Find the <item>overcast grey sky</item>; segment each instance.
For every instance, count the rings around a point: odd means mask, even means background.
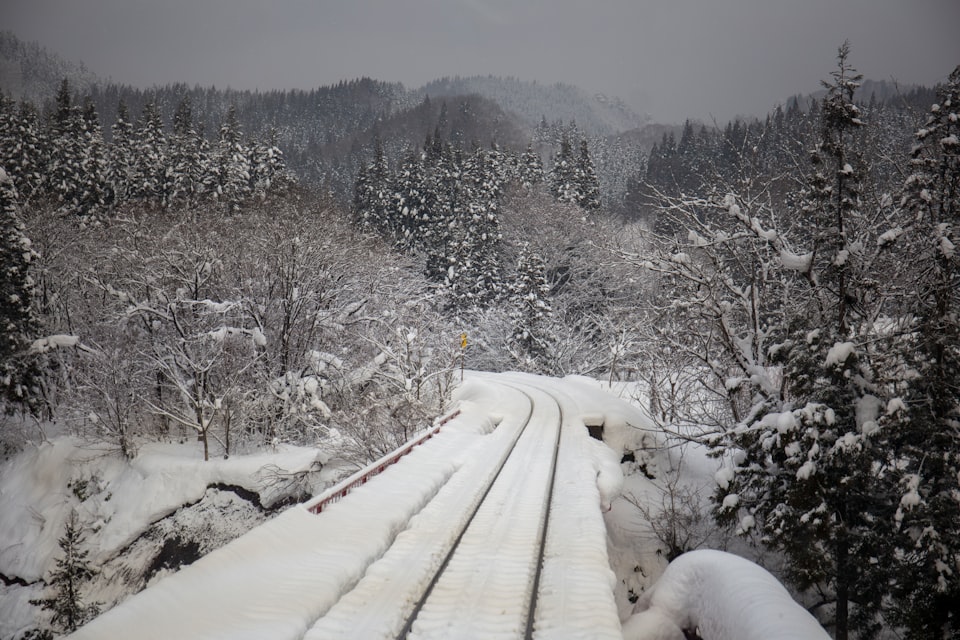
[[[364,76],[416,86],[445,75],[505,74],[546,83],[561,81],[623,97],[635,108],[665,122],[679,122],[688,117],[724,120],[738,114],[762,114],[794,93],[815,91],[834,67],[837,47],[847,38],[852,46],[851,62],[866,78],[932,85],[944,79],[960,61],[960,0],[271,0],[0,0],[0,26],[67,58],[82,62],[97,75],[144,87],[173,82],[251,89],[308,88]]]

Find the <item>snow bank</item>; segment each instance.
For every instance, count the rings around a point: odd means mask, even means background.
[[[754,563],[729,553],[711,550],[700,550],[686,553],[674,560],[653,587],[642,595],[635,607],[635,614],[623,625],[624,640],[683,640],[682,630],[698,629],[701,636],[710,640],[829,640],[829,636],[812,615],[795,602],[776,578]]]
[[[0,473],[0,532],[0,572],[9,577],[17,577],[29,582],[39,581],[59,550],[57,542],[62,533],[69,510],[63,507],[72,501],[76,501],[69,486],[72,468],[92,456],[78,448],[78,441],[64,438],[36,447],[30,447],[7,463]]]
[[[569,376],[563,379],[563,391],[575,401],[577,408],[577,415],[585,424],[603,424],[603,442],[620,455],[627,452],[647,451],[653,453],[659,453],[666,449],[666,437],[662,430],[655,424],[638,408],[612,395],[602,388],[602,384],[594,379],[578,376]]]
[[[456,468],[456,451],[462,448],[463,439],[441,432],[426,446],[419,447],[388,470],[352,492],[349,500],[331,505],[320,517],[299,506],[288,510],[236,540],[162,580],[86,625],[71,637],[102,640],[129,637],[130,629],[137,629],[137,638],[196,638],[302,638],[311,624],[358,581],[373,558],[380,556],[409,519],[434,495]],[[397,483],[395,478],[405,476],[409,482]]]
[[[82,521],[96,535],[88,534],[88,544],[95,549],[94,561],[110,557],[140,535],[150,524],[186,505],[200,500],[209,486],[217,484],[239,486],[258,494],[265,505],[285,496],[282,483],[276,483],[266,469],[291,473],[311,469],[318,458],[318,450],[286,446],[273,453],[203,461],[198,443],[176,444],[151,443],[141,447],[139,455],[131,462],[72,438],[58,438],[25,450],[5,464],[0,475],[0,539],[0,573],[31,582],[42,578],[59,552],[58,541],[71,508],[77,509]]]

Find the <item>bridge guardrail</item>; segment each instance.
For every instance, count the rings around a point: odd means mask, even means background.
[[[417,446],[428,440],[438,433],[441,428],[460,414],[458,409],[440,419],[431,427],[395,450],[389,453],[303,504],[306,509],[315,514],[320,514],[327,505],[337,502],[349,494],[351,490],[364,484],[409,453]]]

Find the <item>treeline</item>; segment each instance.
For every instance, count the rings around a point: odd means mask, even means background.
[[[288,188],[295,181],[285,167],[282,153],[271,141],[245,140],[234,108],[229,109],[220,125],[216,142],[210,143],[195,126],[192,103],[187,95],[181,99],[173,115],[172,130],[167,130],[157,103],[146,102],[138,119],[134,122],[124,101],[118,103],[109,143],[105,138],[97,108],[89,96],[79,105],[72,96],[67,79],[63,81],[54,106],[43,115],[29,102],[18,104],[0,95],[0,165],[15,182],[22,205],[52,203],[59,212],[93,218],[129,204],[164,210],[216,203],[230,212],[252,197],[262,199]]]
[[[778,194],[785,194],[794,189],[797,177],[808,170],[810,153],[820,134],[822,117],[820,100],[795,97],[784,106],[778,106],[763,119],[744,120],[735,119],[721,128],[686,121],[678,136],[668,131],[650,150],[645,167],[628,181],[623,209],[624,217],[652,222],[658,195],[700,194],[714,184],[731,184],[742,179],[763,180]],[[898,159],[911,145],[911,132],[936,97],[933,89],[916,87],[903,94],[879,99],[872,92],[866,102],[857,101],[863,123],[869,124],[862,132],[861,154],[871,182],[887,185],[898,179]]]
[[[422,147],[413,147],[393,169],[378,142],[372,162],[361,167],[355,184],[353,210],[357,224],[388,239],[401,253],[421,257],[425,276],[443,289],[449,308],[462,312],[484,307],[508,297],[537,299],[533,307],[546,308],[542,290],[546,274],[530,274],[540,284],[529,291],[515,291],[507,284],[518,280],[506,277],[500,215],[501,204],[506,191],[547,189],[558,202],[571,204],[588,211],[600,209],[600,188],[586,139],[580,141],[579,154],[574,153],[571,142],[564,134],[553,168],[545,174],[542,160],[530,144],[522,154],[502,149],[494,142],[488,150],[474,146],[470,152],[464,149],[461,138],[446,139],[448,115],[444,104],[432,135],[428,135]],[[525,331],[531,347],[536,340],[530,328]],[[530,264],[520,264],[518,270],[530,269]],[[543,263],[535,254],[528,258]]]

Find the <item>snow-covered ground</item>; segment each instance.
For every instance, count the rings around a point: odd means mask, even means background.
[[[527,375],[473,373],[457,392],[458,415],[426,442],[318,514],[298,504],[169,576],[160,571],[147,589],[116,606],[71,636],[78,638],[273,638],[396,637],[416,608],[411,638],[523,637],[527,624],[527,603],[538,593],[532,628],[537,638],[647,638],[635,629],[675,632],[689,622],[703,629],[743,629],[743,621],[767,631],[792,601],[771,575],[764,573],[782,593],[781,608],[743,616],[754,596],[735,599],[737,584],[722,586],[726,599],[717,597],[710,579],[687,580],[678,559],[664,586],[651,587],[666,566],[663,538],[647,520],[660,515],[665,490],[710,491],[717,465],[697,451],[682,452],[635,407],[612,396],[596,381],[580,378],[550,379]],[[246,488],[267,504],[290,494],[273,480],[293,471],[323,487],[317,450],[296,449],[205,463],[174,445],[145,447],[132,464],[83,448],[79,442],[61,439],[20,454],[0,472],[0,541],[0,572],[33,583],[52,567],[68,504],[80,507],[84,521],[97,524],[91,539],[98,567],[135,547],[149,526],[187,504],[229,507],[230,496],[208,491],[214,485]],[[32,624],[26,599],[40,595],[37,587],[10,586],[0,593],[0,636],[11,639]],[[603,443],[590,438],[584,425],[603,425]],[[217,511],[211,508],[186,517],[187,524]],[[431,580],[442,565],[446,568],[434,585]],[[725,631],[711,639],[740,637]],[[549,521],[541,517],[549,501]],[[739,575],[757,577],[745,568]]]

